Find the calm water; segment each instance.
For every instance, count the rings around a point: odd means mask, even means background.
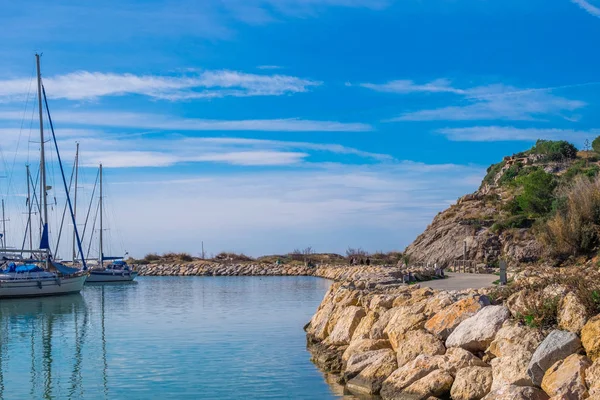
[[[322,279],[307,277],[207,277],[162,278],[142,277],[135,284],[89,286],[79,295],[40,299],[14,300],[0,300],[0,399],[77,398],[94,399],[262,399],[268,398],[329,399],[337,398],[318,370],[310,363],[302,328],[314,312],[330,283]]]

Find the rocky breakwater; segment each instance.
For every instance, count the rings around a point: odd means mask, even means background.
[[[427,280],[435,276],[435,270],[431,268],[402,268],[387,266],[360,266],[338,265],[319,265],[315,267],[302,264],[277,264],[255,263],[221,263],[204,261],[176,264],[158,264],[138,265],[134,266],[140,276],[314,276],[338,281],[351,279],[356,282],[379,282],[397,283],[403,274],[410,273],[419,280]],[[377,277],[377,279],[366,279],[369,277]]]
[[[384,399],[434,399],[438,398],[502,400],[549,399],[600,399],[600,315],[592,317],[584,312],[571,296],[561,292],[562,301],[557,313],[569,314],[560,327],[542,329],[523,322],[518,307],[524,303],[515,300],[520,292],[514,293],[509,301],[501,301],[496,290],[437,291],[415,285],[405,286],[373,276],[364,275],[359,279],[350,279],[332,284],[315,314],[306,327],[308,345],[315,363],[321,368],[336,375],[347,391],[360,396],[380,396]]]

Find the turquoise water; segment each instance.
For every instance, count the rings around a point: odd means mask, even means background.
[[[310,277],[141,277],[133,284],[86,286],[82,294],[49,298],[0,301],[0,399],[269,399],[333,399],[338,397],[326,383],[323,376],[309,360],[303,327],[317,308],[330,282]]]

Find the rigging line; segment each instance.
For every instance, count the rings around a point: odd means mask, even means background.
[[[80,253],[82,257],[83,270],[87,270],[87,265],[83,256],[83,251],[80,237],[78,231],[72,205],[70,199],[63,167],[54,130],[48,104],[44,86],[42,84],[42,90],[47,113],[49,122],[56,151],[57,158],[60,168],[63,183],[71,216],[78,247]]]
[[[57,255],[61,237],[67,208],[67,202],[65,202],[65,206],[64,206],[59,230],[57,240],[54,254]],[[73,166],[69,184],[69,191],[71,191],[73,183],[73,179],[76,165],[74,164]]]
[[[94,229],[92,229],[91,232],[90,240],[88,248],[86,257],[89,258],[89,256],[91,249],[93,241],[94,233]],[[98,202],[98,203],[94,217],[93,224],[92,226],[95,227],[98,214],[100,205],[100,202]]]
[[[99,170],[98,170],[96,178],[92,192],[90,199],[90,203],[88,209],[85,220],[84,227],[82,235],[82,241],[84,241],[86,233],[89,216],[92,208],[94,197],[95,192],[97,185],[99,177]]]

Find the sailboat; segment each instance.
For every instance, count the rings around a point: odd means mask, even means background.
[[[109,282],[129,282],[134,280],[137,276],[138,272],[133,270],[121,257],[104,257],[103,246],[103,182],[102,163],[99,166],[99,191],[100,195],[99,200],[99,247],[98,268],[92,269],[90,270],[90,274],[86,282],[92,283]],[[104,264],[105,261],[113,261],[106,266]]]
[[[50,247],[48,224],[48,206],[46,176],[44,130],[42,98],[44,102],[60,169],[72,220],[75,226],[75,220],[60,156],[44,88],[42,84],[40,65],[40,55],[36,53],[38,105],[39,109],[40,135],[40,198],[42,214],[41,219],[41,235],[39,249],[20,250],[4,248],[0,250],[2,257],[0,261],[0,276],[0,298],[29,297],[57,295],[80,292],[88,275],[87,266],[84,259],[82,269],[69,267],[54,260]],[[83,254],[80,237],[76,231],[78,247],[81,254]],[[29,259],[24,260],[21,254],[30,254]]]

